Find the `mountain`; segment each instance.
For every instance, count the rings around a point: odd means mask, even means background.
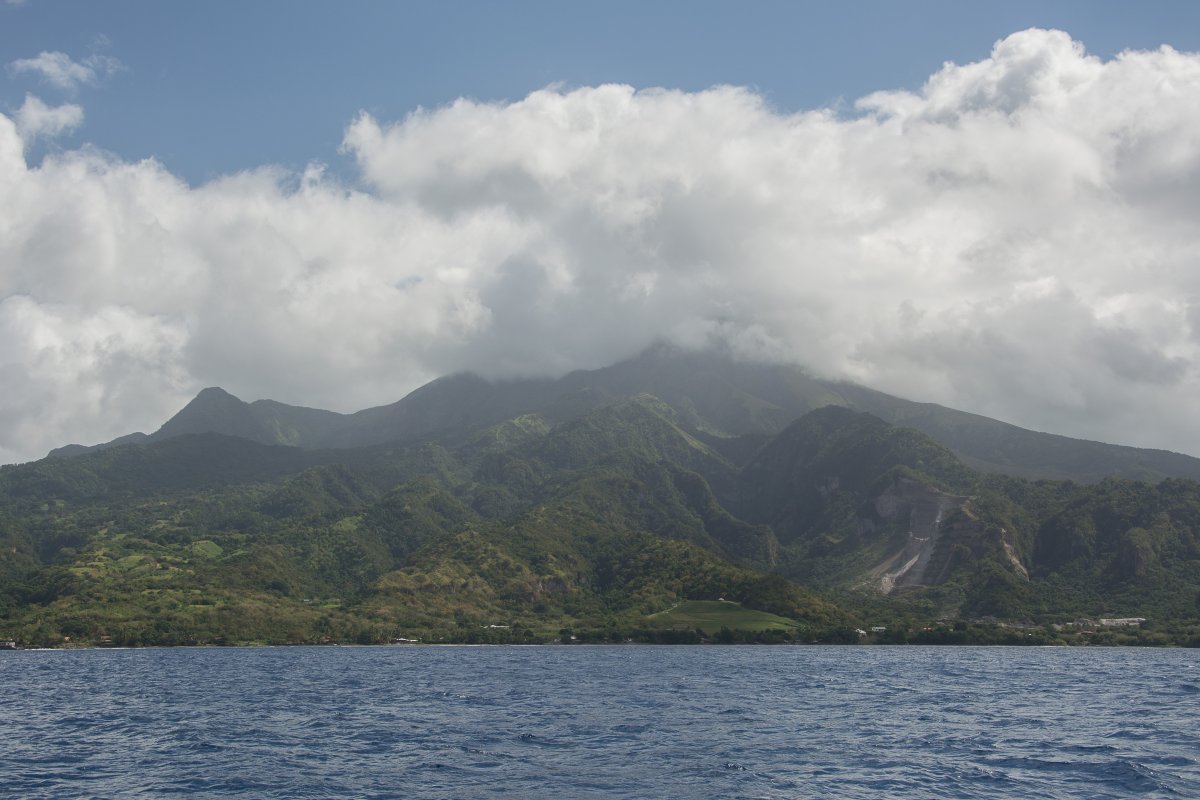
[[[434,380],[395,403],[344,415],[263,400],[247,404],[218,389],[208,388],[146,440],[155,441],[186,433],[216,432],[267,444],[282,444],[314,449],[347,448],[457,436],[519,416],[535,414],[554,425],[622,399],[651,394],[670,406],[685,429],[735,459],[748,457],[764,438],[776,434],[801,415],[829,404],[869,412],[885,421],[920,430],[946,446],[966,464],[979,471],[1024,477],[1092,483],[1111,477],[1155,481],[1173,477],[1200,480],[1200,459],[1165,451],[1112,445],[1031,431],[988,418],[931,404],[909,401],[850,384],[820,380],[793,366],[742,362],[720,353],[687,351],[661,344],[630,360],[601,369],[573,372],[561,378],[490,381],[466,373]],[[90,449],[71,445],[50,454],[57,457],[76,456]],[[99,447],[143,440],[136,434]]]
[[[739,493],[728,508],[744,521],[768,525],[779,540],[779,570],[793,580],[811,586],[857,590],[919,601],[929,613],[942,617],[991,616],[1011,620],[1074,612],[1081,616],[1194,618],[1200,610],[1200,483],[1175,479],[1152,483],[1110,478],[1092,485],[993,476],[973,470],[937,441],[915,429],[893,426],[872,415],[829,406],[802,417],[763,446],[739,474]]]
[[[733,508],[743,519],[768,524],[780,539],[786,574],[804,583],[867,587],[888,594],[909,588],[961,584],[985,564],[1026,582],[1030,532],[1013,523],[1020,510],[987,486],[981,475],[965,466],[949,450],[919,431],[893,426],[871,415],[829,406],[804,416],[768,443],[740,473],[741,493]],[[950,598],[942,611],[957,614],[964,599]]]
[[[206,389],[157,431],[0,470],[0,637],[44,645],[71,641],[127,643],[377,641],[398,637],[445,641],[695,641],[705,633],[680,629],[671,609],[724,599],[741,604],[729,620],[788,619],[764,631],[733,631],[724,639],[858,641],[855,629],[887,628],[887,640],[1002,642],[1200,642],[1200,483],[1163,474],[1189,471],[1193,458],[1035,434],[980,417],[812,378],[799,370],[657,347],[630,361],[553,380],[490,382],[467,374],[436,380],[395,404],[346,415],[266,401],[246,403],[217,388]],[[1146,627],[1054,629],[1080,617],[1147,618]],[[1042,473],[1070,473],[1076,480],[1029,479]],[[1154,480],[1103,477],[1116,471]]]
[[[262,400],[246,403],[216,387],[210,387],[200,392],[194,400],[150,436],[150,440],[159,440],[187,434],[213,432],[247,439],[265,444],[304,446],[317,442],[324,435],[340,426],[345,416],[334,412],[293,406],[269,400]]]
[[[948,447],[969,466],[982,471],[1036,479],[1067,480],[1092,483],[1109,478],[1154,481],[1172,477],[1200,480],[1200,459],[1175,452],[1110,444],[1033,431],[978,415],[951,409],[935,404],[908,401],[853,385],[842,385],[847,407],[874,414],[891,423],[920,430]]]
[[[218,387],[210,387],[201,391],[196,397],[152,434],[135,433],[92,447],[71,444],[54,450],[48,455],[53,458],[66,458],[125,445],[160,441],[189,434],[216,433],[269,445],[312,446],[328,433],[342,425],[345,416],[334,412],[287,405],[269,399],[246,403]]]
[[[851,621],[838,606],[768,571],[777,561],[777,542],[769,528],[738,520],[720,505],[704,474],[731,484],[737,469],[679,425],[671,408],[653,397],[616,402],[556,426],[524,415],[481,430],[449,447],[433,442],[348,449],[305,450],[212,433],[190,434],[0,470],[0,533],[14,544],[0,556],[0,625],[22,641],[53,642],[59,636],[130,643],[330,639],[373,641],[405,632],[427,638],[474,640],[485,630],[492,636],[551,637],[566,624],[605,638],[658,637],[647,617],[683,600],[732,596],[752,608],[789,617],[809,636],[841,635]],[[209,393],[207,402],[229,405],[230,399]]]
[[[733,638],[857,641],[856,628],[886,627],[892,640],[1050,642],[1084,638],[1048,628],[1081,617],[1146,617],[1150,628],[1086,631],[1096,641],[1187,642],[1200,637],[1200,484],[1175,478],[1151,484],[1111,478],[1089,485],[981,473],[927,434],[837,404],[816,408],[772,433],[775,400],[813,384],[783,381],[777,368],[710,363],[706,373],[672,357],[549,381],[493,385],[466,376],[435,383],[403,408],[409,435],[361,447],[274,444],[281,430],[298,441],[345,435],[347,416],[240,400],[210,389],[157,433],[126,445],[0,469],[0,635],[28,643],[95,642],[162,644],[198,642],[383,641],[396,636],[445,641],[544,641],[561,637],[593,641],[693,641],[703,634],[673,627],[671,609],[695,601],[733,600],[748,619],[787,618],[795,626],[730,633]],[[450,403],[469,387],[476,395],[500,392],[504,420],[481,399]],[[534,414],[524,410],[548,385],[559,391]],[[649,383],[669,397],[629,393]],[[1039,628],[996,627],[991,620]]]

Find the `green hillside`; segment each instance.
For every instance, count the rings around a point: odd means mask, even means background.
[[[774,413],[736,388],[753,378],[776,400],[797,388],[769,367],[746,367],[715,389],[710,369],[687,383],[664,367],[654,378],[665,389],[687,385],[703,395],[623,395],[650,379],[649,361],[636,371],[614,366],[607,403],[581,388],[570,403],[495,419],[484,398],[437,412],[436,434],[360,447],[295,447],[213,432],[182,433],[0,469],[0,636],[28,644],[168,644],[349,641],[689,641],[727,631],[722,640],[860,641],[855,629],[887,628],[869,640],[1200,643],[1200,484],[1178,478],[1147,484],[1113,478],[1092,484],[1031,480],[976,471],[945,445],[916,430],[838,405],[815,409],[774,433],[730,434],[734,419],[767,421]],[[225,407],[238,419],[263,421],[227,395],[209,392],[192,421]],[[332,416],[274,410],[279,425],[341,425]],[[504,410],[520,409],[540,383],[508,385]],[[1146,618],[1143,625],[1109,629],[1100,618]],[[592,381],[585,372],[561,385]],[[1082,617],[1094,624],[1063,628]]]
[[[697,629],[712,637],[718,634],[723,630],[745,632],[770,631],[791,631],[799,627],[796,622],[788,618],[745,607],[740,603],[719,599],[715,600],[696,600],[682,602],[668,610],[651,615],[647,619],[649,624],[655,627],[675,629]]]
[[[733,468],[674,423],[670,409],[648,397],[611,406],[553,429],[524,417],[461,438],[462,444],[318,451],[264,445],[220,435],[194,435],[3,470],[7,534],[15,547],[0,558],[9,579],[3,587],[4,631],[25,642],[52,643],[67,635],[73,640],[149,643],[266,641],[383,640],[404,634],[437,640],[493,640],[520,631],[519,640],[554,638],[563,626],[619,632],[637,625],[640,618],[684,599],[731,593],[820,626],[843,623],[836,607],[764,571],[775,560],[773,533],[734,518],[720,506],[698,469],[728,476]]]

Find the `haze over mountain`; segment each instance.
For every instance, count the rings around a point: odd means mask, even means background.
[[[982,470],[1020,476],[1093,482],[1109,476],[1151,481],[1173,476],[1200,479],[1200,460],[1176,453],[1119,446],[1036,432],[932,404],[916,403],[842,382],[822,381],[794,367],[740,361],[725,353],[689,351],[661,344],[635,358],[597,370],[573,372],[558,380],[538,379],[491,381],[466,373],[436,380],[392,404],[348,414],[301,408],[266,400],[245,403],[217,387],[206,389],[150,436],[130,434],[100,447],[165,439],[191,433],[215,432],[259,442],[313,448],[341,448],[414,441],[478,428],[524,414],[536,414],[554,424],[622,399],[651,394],[669,404],[687,428],[715,443],[746,435],[773,436],[806,412],[831,404],[869,412],[884,420],[923,431],[956,453],[965,463]],[[88,451],[76,445],[58,449],[50,455],[69,456]]]

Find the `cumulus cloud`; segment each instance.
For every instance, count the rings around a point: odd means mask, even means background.
[[[82,107],[74,104],[67,104],[51,107],[35,96],[27,95],[24,102],[14,117],[17,132],[26,145],[38,138],[52,138],[64,133],[72,131],[82,124],[84,116]]]
[[[496,377],[554,373],[608,363],[663,338],[694,346],[720,342],[749,356],[793,361],[820,373],[1061,433],[1200,453],[1200,231],[1200,57],[1166,48],[1098,60],[1062,32],[1031,30],[1009,36],[979,63],[946,65],[916,92],[880,92],[861,99],[848,117],[826,109],[782,115],[747,88],[719,87],[696,93],[612,85],[536,92],[514,103],[458,102],[389,123],[364,114],[347,126],[343,147],[361,169],[362,187],[348,189],[313,167],[300,177],[265,168],[190,188],[154,161],[127,164],[89,150],[51,155],[36,169],[25,164],[18,124],[0,117],[0,365],[7,389],[0,402],[0,458],[30,458],[69,440],[92,442],[155,426],[204,385],[220,384],[236,394],[348,410],[391,401],[435,375],[468,368]]]
[[[122,69],[122,64],[116,59],[110,56],[95,54],[88,57],[82,62],[75,62],[67,53],[43,51],[36,57],[12,61],[9,65],[10,72],[14,74],[31,73],[39,75],[44,81],[64,91],[73,92],[83,85],[94,85]]]

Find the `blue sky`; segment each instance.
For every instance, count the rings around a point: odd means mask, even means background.
[[[46,51],[64,52],[79,60],[96,53],[117,59],[124,67],[97,86],[82,88],[74,98],[86,108],[86,124],[54,145],[67,148],[87,141],[129,160],[154,157],[192,183],[270,163],[298,170],[313,159],[343,170],[338,150],[345,127],[363,109],[382,119],[398,120],[418,106],[438,107],[462,96],[487,101],[515,100],[555,82],[571,88],[611,82],[697,91],[720,83],[752,87],[783,112],[844,104],[877,89],[917,88],[945,61],[975,61],[1005,35],[1030,27],[1060,28],[1101,56],[1169,44],[1180,50],[1200,51],[1200,5],[1194,2],[1138,3],[1089,0],[1074,2],[881,2],[835,3],[762,1],[750,3],[681,2],[292,2],[118,2],[30,0],[0,7],[0,55],[5,63]],[[10,75],[0,85],[0,109],[16,110],[27,91],[53,96],[34,74]]]
[[[604,366],[662,340],[802,365],[815,373],[1070,436],[1200,453],[1200,2],[525,3],[0,1],[0,464],[33,459],[66,442],[93,443],[156,427],[205,386],[219,385],[238,396],[348,411],[393,402],[432,378],[467,369],[498,379]]]

